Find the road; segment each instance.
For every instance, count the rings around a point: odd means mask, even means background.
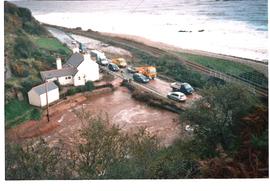
[[[134,81],[132,82],[141,87],[147,91],[151,92],[159,96],[167,99],[167,93],[171,91],[170,82],[164,80],[157,77],[155,80],[151,80],[149,83],[145,84],[138,83]],[[82,43],[87,40],[90,42],[94,40],[90,38],[82,36],[81,38],[77,35],[76,34],[77,38],[75,39],[74,40],[73,35],[69,34],[68,34],[58,29],[50,27],[46,27],[52,34],[54,36],[59,39],[62,43],[66,43],[69,48],[72,49],[80,43]],[[118,77],[124,79],[133,79],[132,75],[134,75],[132,73],[128,72],[127,68],[122,68],[121,71],[117,72],[110,71],[106,66],[102,66],[100,65],[101,70],[105,71],[116,77]],[[187,101],[186,103],[182,103],[182,105],[191,105],[191,102],[200,98],[200,97],[201,96],[196,93],[194,93],[194,95],[187,96]],[[106,45],[106,47],[110,47],[110,50],[114,49],[118,50],[120,48],[114,46]],[[100,42],[100,44],[105,44],[100,41],[95,40],[96,45]],[[128,51],[126,56],[130,56]],[[74,44],[74,41],[76,41],[77,45]],[[155,53],[159,52],[158,51],[157,49],[154,53]],[[78,41],[82,39],[85,40],[83,41]],[[88,47],[86,47],[89,51]],[[174,104],[178,104],[177,102]]]
[[[142,50],[148,54],[154,56],[167,55],[172,55],[176,57],[180,62],[188,67],[201,73],[221,79],[227,81],[231,83],[239,84],[246,87],[249,91],[260,96],[268,97],[268,87],[262,87],[262,85],[247,80],[238,76],[229,75],[221,72],[216,71],[196,63],[188,61],[184,59],[175,52],[165,48],[161,49],[153,45],[147,45],[147,43],[142,43],[135,40],[131,40],[128,38],[108,35],[106,34],[93,31],[84,31],[65,28],[64,27],[52,26],[58,28],[68,33],[72,33],[74,34],[83,36],[102,41],[102,42],[115,45],[128,50],[130,49],[137,50]],[[233,58],[241,63],[246,63],[247,59]],[[219,56],[226,60],[228,56],[220,55]],[[257,62],[249,61],[255,64],[255,67]],[[214,57],[213,55],[210,57]]]

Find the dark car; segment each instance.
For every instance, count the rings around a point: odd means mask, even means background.
[[[148,78],[142,74],[138,73],[134,73],[136,74],[133,74],[133,79],[138,82],[143,83],[148,83],[150,81],[149,78]]]
[[[185,83],[173,82],[175,83],[171,83],[171,88],[172,86],[173,91],[177,92],[181,92],[187,95],[191,94],[195,91],[194,90],[190,84],[186,83]]]
[[[112,71],[116,72],[119,71],[119,67],[115,64],[111,63],[108,65],[108,68]]]

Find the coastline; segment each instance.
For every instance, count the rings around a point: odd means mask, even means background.
[[[145,45],[157,48],[164,50],[178,52],[192,54],[196,55],[209,57],[227,60],[237,62],[237,63],[247,65],[262,73],[268,77],[268,61],[266,62],[240,57],[233,56],[229,55],[221,54],[214,53],[200,50],[193,50],[180,48],[175,46],[160,42],[156,41],[153,41],[144,37],[134,35],[122,34],[118,34],[106,32],[103,32],[95,31],[105,36],[116,37],[139,43],[141,43]]]
[[[54,27],[59,29],[70,30],[70,31],[75,30],[90,33],[94,35],[103,36],[104,38],[108,37],[109,38],[116,38],[124,40],[141,44],[158,49],[165,51],[184,53],[213,58],[221,59],[231,61],[251,67],[261,73],[268,77],[268,62],[264,62],[245,58],[228,55],[214,53],[205,51],[185,49],[181,48],[161,42],[155,41],[153,41],[144,37],[133,35],[124,34],[118,33],[119,34],[114,33],[104,32],[95,31],[90,29],[86,30],[82,30],[80,27],[74,28],[69,28],[64,26],[54,25],[46,23],[41,23],[42,25],[50,27]]]

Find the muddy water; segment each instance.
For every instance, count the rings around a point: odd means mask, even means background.
[[[127,89],[123,87],[119,87],[114,92],[108,93],[98,96],[92,96],[83,104],[76,107],[62,114],[57,121],[60,125],[60,128],[55,129],[54,131],[42,137],[51,145],[58,144],[59,139],[68,144],[76,143],[80,140],[79,131],[82,127],[80,121],[75,113],[82,110],[87,111],[94,115],[99,115],[108,116],[110,122],[119,126],[122,131],[129,133],[135,132],[141,127],[146,127],[146,130],[152,134],[157,136],[163,145],[169,145],[178,137],[186,133],[181,130],[179,118],[178,114],[148,106],[145,103],[134,100]]]

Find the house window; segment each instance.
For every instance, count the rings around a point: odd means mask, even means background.
[[[80,76],[79,78],[78,76],[78,80],[81,80]]]
[[[69,76],[64,78],[67,80],[68,79],[71,79],[71,76]]]
[[[68,79],[71,79],[71,76],[69,76]]]

